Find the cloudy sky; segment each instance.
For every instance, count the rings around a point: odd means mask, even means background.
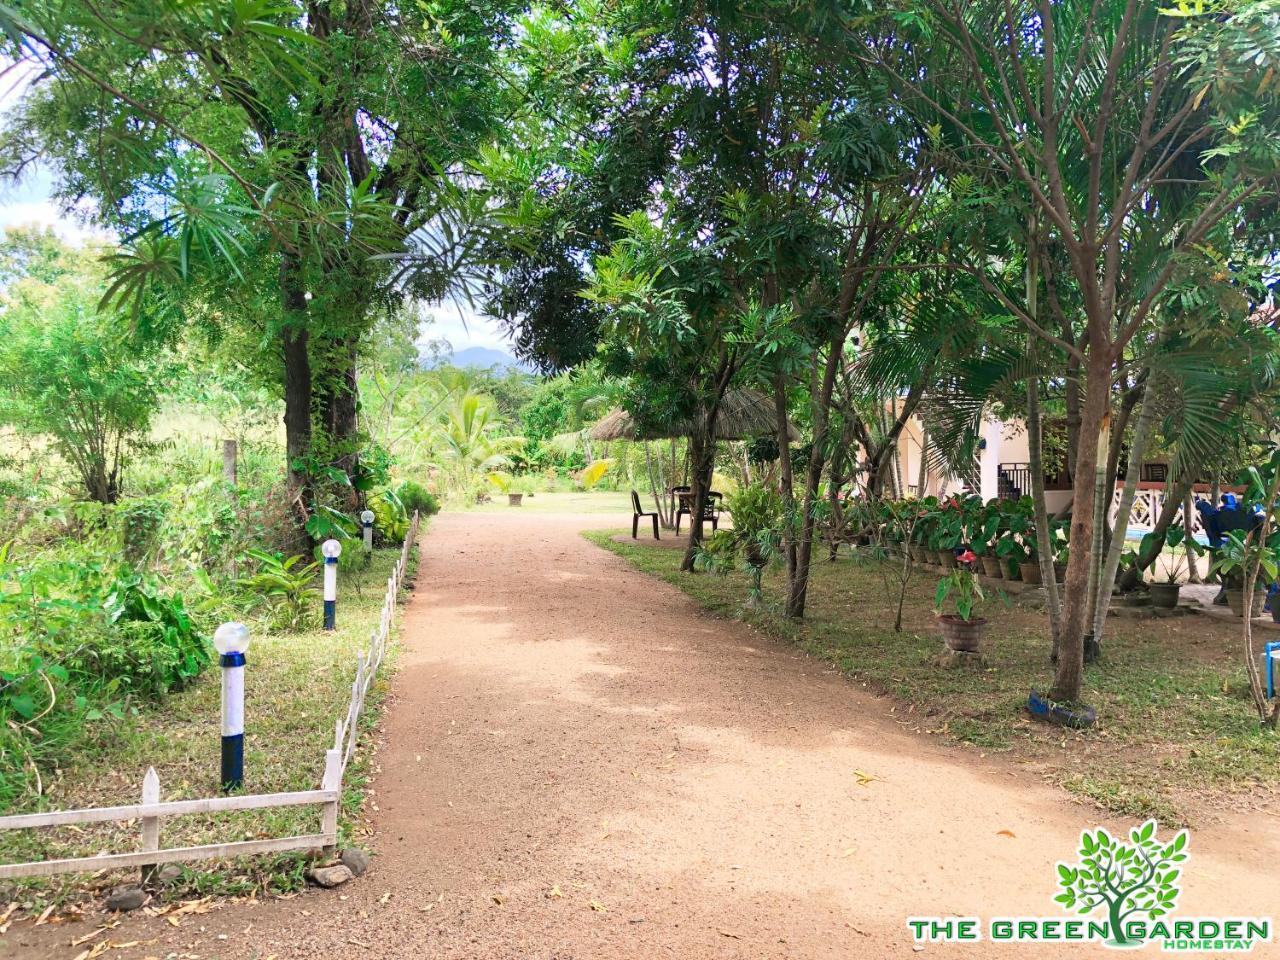
[[[110,236],[91,224],[86,216],[68,215],[62,212],[52,198],[54,185],[51,173],[46,169],[38,169],[17,184],[0,181],[0,231],[9,226],[34,224],[50,226],[68,242],[77,243],[91,236]],[[492,320],[478,316],[466,303],[443,303],[435,305],[423,312],[432,319],[421,331],[422,340],[446,339],[456,351],[478,345],[511,353],[509,340]],[[17,83],[0,91],[0,112],[20,94],[23,84]]]

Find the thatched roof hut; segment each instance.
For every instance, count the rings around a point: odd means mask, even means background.
[[[716,439],[735,440],[773,435],[777,432],[773,400],[753,390],[735,389],[727,392],[719,407],[716,424]],[[597,441],[630,440],[650,440],[689,436],[695,426],[689,421],[677,421],[664,430],[641,433],[630,414],[621,408],[614,408],[591,428],[590,437]],[[802,439],[794,424],[788,423],[788,436],[793,443]]]

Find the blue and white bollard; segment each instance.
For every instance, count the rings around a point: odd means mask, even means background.
[[[1280,642],[1267,642],[1264,649],[1264,666],[1266,670],[1266,676],[1267,698],[1272,698],[1276,697],[1275,676],[1280,663]]]
[[[324,559],[323,586],[323,629],[333,631],[336,627],[336,588],[338,559],[342,552],[342,547],[339,541],[331,539],[324,542],[320,548]]]
[[[229,622],[221,625],[215,632],[213,640],[219,654],[222,669],[221,786],[224,792],[241,788],[243,784],[244,734],[244,678],[245,656],[250,640],[249,629],[241,622]]]
[[[367,551],[371,551],[373,544],[373,532],[375,517],[373,510],[366,509],[361,513],[360,518],[363,529],[363,540],[364,546]]]

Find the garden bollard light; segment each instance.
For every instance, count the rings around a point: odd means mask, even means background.
[[[375,519],[375,515],[372,510],[366,509],[361,513],[360,517],[363,527],[363,540],[366,550],[372,551],[373,541],[373,527]]]
[[[321,551],[325,559],[323,579],[323,629],[333,631],[336,627],[336,598],[337,564],[342,551],[342,547],[338,540],[331,539],[324,542],[321,547]]]
[[[241,622],[229,622],[221,625],[215,632],[213,640],[219,654],[222,670],[221,787],[224,792],[240,788],[243,783],[244,732],[244,676],[245,656],[250,640],[248,628]]]

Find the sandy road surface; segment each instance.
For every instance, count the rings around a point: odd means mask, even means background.
[[[676,589],[645,577],[577,535],[585,525],[617,525],[617,518],[511,512],[439,516],[430,528],[378,761],[373,869],[338,891],[189,918],[181,928],[131,918],[110,934],[117,942],[158,937],[158,941],[106,957],[536,958],[871,958],[915,955],[904,921],[908,915],[1057,915],[1055,861],[1073,857],[1080,828],[1096,824],[1097,814],[1008,764],[907,733],[889,714],[890,706],[799,654],[738,624],[706,618]],[[1275,896],[1280,831],[1276,819],[1232,822],[1194,834],[1179,914],[1280,915]],[[23,924],[0,939],[0,957],[76,957],[67,941],[90,928],[48,930]],[[1022,956],[1028,948],[983,944],[969,947],[926,946],[923,956]],[[1101,949],[1045,946],[1033,951],[1039,957],[1098,955]]]

